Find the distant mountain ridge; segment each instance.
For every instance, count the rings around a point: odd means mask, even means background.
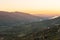
[[[38,21],[43,18],[35,16],[34,16],[27,13],[21,12],[10,12],[0,11],[0,25],[11,25],[15,24],[24,23],[25,22],[26,23],[31,22]]]

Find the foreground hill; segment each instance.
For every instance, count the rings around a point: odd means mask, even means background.
[[[33,22],[41,20],[40,19],[40,17],[35,16],[22,12],[8,12],[0,11],[0,25],[6,26],[10,25],[8,26],[12,25],[10,26],[15,25],[20,24],[18,25],[25,23]]]
[[[2,34],[0,33],[0,40],[60,40],[60,25],[54,25],[54,26],[52,26],[52,28],[49,28],[49,29],[44,29],[44,30],[41,30],[37,32],[32,32],[28,34],[24,34],[22,33],[21,35],[20,33],[17,32],[17,34],[10,34],[9,32],[8,34]],[[11,32],[12,33],[12,32]],[[16,33],[16,32],[15,33]]]

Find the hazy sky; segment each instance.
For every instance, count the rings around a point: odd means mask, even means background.
[[[60,14],[60,0],[0,0],[0,11],[21,11],[30,13],[34,13],[37,14],[35,13],[46,14],[53,14],[51,13],[56,14]]]

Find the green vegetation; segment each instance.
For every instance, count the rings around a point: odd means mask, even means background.
[[[48,29],[41,30],[37,32],[33,32],[33,31],[31,33],[28,34],[27,32],[25,34],[23,34],[22,33],[21,34],[19,32],[14,32],[14,31],[13,32],[11,31],[11,33],[8,33],[9,31],[7,31],[7,34],[0,34],[0,40],[60,40],[60,25],[54,25],[54,26],[52,26],[51,28]],[[14,33],[13,33],[14,32]]]

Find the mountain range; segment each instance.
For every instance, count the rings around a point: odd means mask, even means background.
[[[54,19],[43,20],[43,21],[35,21],[35,22],[31,22],[31,20],[34,21],[35,19],[40,19],[40,17],[32,16],[33,15],[25,14],[25,13],[15,12],[15,13],[13,12],[13,13],[9,13],[9,12],[6,13],[6,12],[0,12],[0,15],[1,17],[0,18],[1,20],[0,20],[0,24],[1,26],[0,26],[0,33],[4,34],[4,33],[9,33],[10,34],[10,33],[14,33],[15,34],[15,33],[18,33],[23,35],[23,34],[27,34],[32,32],[37,32],[48,28],[48,27],[53,27],[54,25],[60,24],[60,17],[54,18]],[[31,23],[27,23],[27,24],[22,24],[21,25],[18,23],[17,24],[19,24],[19,25],[16,25],[16,26],[5,26],[5,25],[12,25],[13,23],[20,22],[20,23],[23,22],[25,20],[25,22],[29,22],[30,21]],[[9,23],[12,23],[12,24]],[[28,17],[30,17],[28,18]],[[8,22],[6,23],[6,22]],[[2,25],[2,24],[4,24]],[[3,15],[3,16],[2,16]],[[31,18],[32,17],[32,18]],[[20,19],[19,18],[20,18]],[[29,19],[30,18],[30,19]],[[19,20],[18,19],[19,19]],[[6,21],[7,20],[7,21]],[[12,23],[13,22],[13,23]],[[5,24],[4,23],[5,23]],[[15,25],[15,24],[14,24]]]
[[[40,20],[40,19],[44,19],[44,18],[36,16],[31,15],[27,13],[21,12],[8,12],[0,11],[0,33],[4,34],[5,33],[10,33],[8,34],[12,33],[16,34],[15,33],[23,34],[27,34],[33,32],[37,32],[41,30],[48,29],[46,28],[51,27],[55,25],[60,24],[60,17],[59,16],[57,17],[51,17],[54,19],[49,19],[41,21]]]
[[[1,25],[6,26],[15,25],[20,24],[18,25],[31,22],[41,21],[39,20],[44,18],[42,18],[37,16],[34,16],[30,14],[22,12],[10,12],[0,11],[0,25],[3,26]]]

